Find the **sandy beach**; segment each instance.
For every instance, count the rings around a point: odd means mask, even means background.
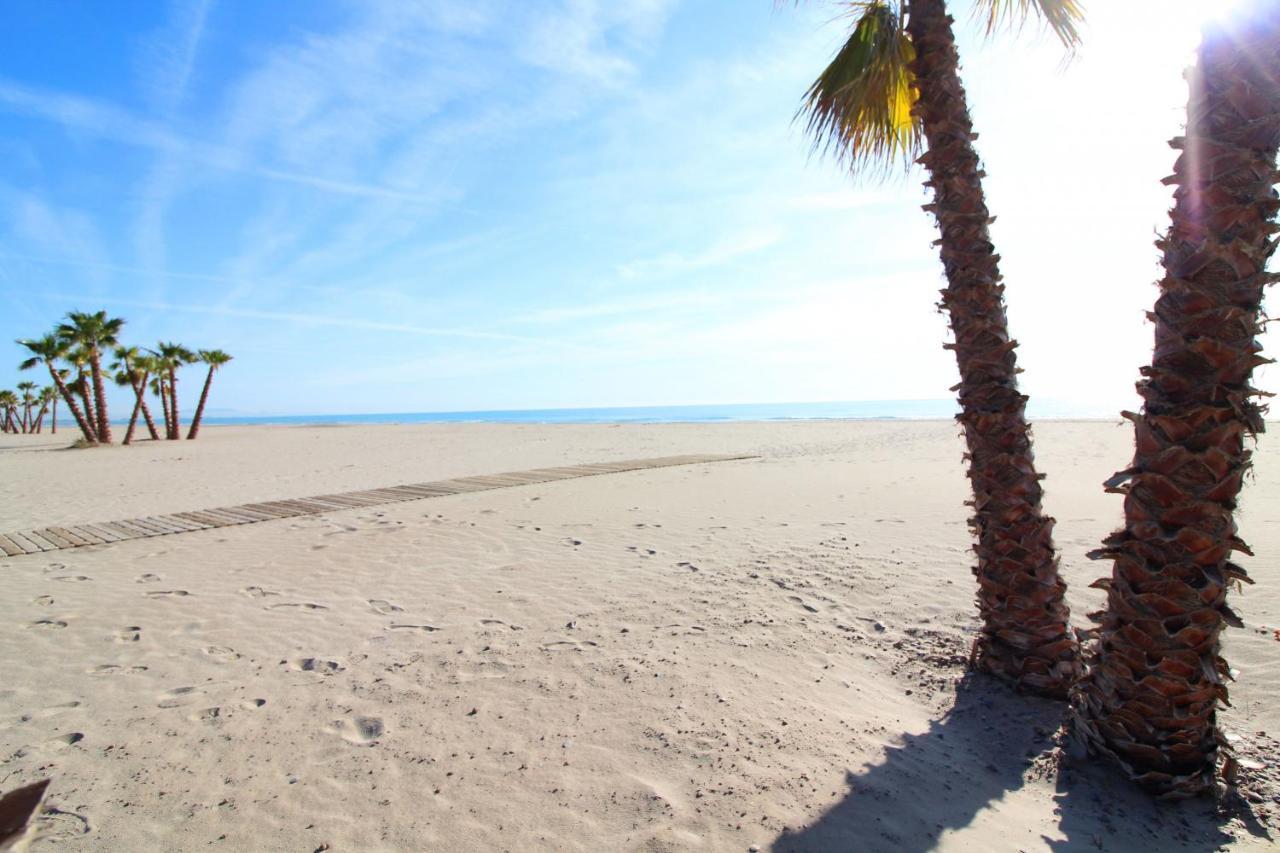
[[[626,425],[456,425],[204,428],[199,442],[154,442],[84,451],[63,450],[74,435],[0,436],[0,530],[20,530],[531,468],[685,454],[753,454],[754,459],[604,475],[1,560],[0,790],[48,776],[53,781],[32,849],[152,850],[1009,851],[1274,849],[1280,816],[1280,580],[1270,567],[1280,548],[1280,445],[1263,435],[1239,515],[1242,534],[1260,556],[1244,563],[1258,583],[1234,598],[1247,627],[1226,632],[1226,656],[1239,672],[1223,722],[1247,760],[1243,793],[1253,813],[1215,817],[1212,803],[1156,804],[1105,768],[1057,760],[1061,705],[1018,696],[964,668],[976,627],[961,440],[950,421]],[[1117,422],[1039,422],[1034,431],[1076,626],[1103,600],[1088,584],[1109,569],[1084,557],[1120,520],[1120,500],[1099,485],[1131,458],[1132,428]]]

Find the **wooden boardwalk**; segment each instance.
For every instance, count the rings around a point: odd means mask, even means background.
[[[106,522],[50,527],[0,534],[0,558],[20,556],[223,527],[358,508],[606,474],[695,464],[756,458],[751,456],[725,455],[687,455],[626,461],[547,468],[444,480],[361,491],[321,495],[303,498],[256,503]]]

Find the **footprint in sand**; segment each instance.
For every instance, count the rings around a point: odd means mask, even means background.
[[[201,688],[190,686],[169,689],[161,694],[157,702],[157,707],[164,709],[180,707],[192,704],[204,692]]]
[[[565,544],[574,547],[580,546],[584,543],[582,540],[575,538],[566,538],[561,541]]]
[[[73,732],[46,740],[41,746],[47,750],[62,750],[75,745],[84,739],[85,735],[80,732]]]
[[[145,597],[156,599],[162,598],[185,597],[191,595],[188,591],[179,589],[177,590],[170,590],[150,591],[145,593]]]
[[[386,600],[374,599],[367,602],[373,610],[375,612],[381,615],[390,615],[391,613],[402,612],[403,608]]]
[[[188,719],[195,722],[202,722],[211,723],[223,716],[221,707],[209,707],[196,712],[188,716]]]
[[[270,596],[280,595],[280,593],[266,590],[259,586],[249,586],[240,590],[240,592],[250,598],[261,599]]]
[[[268,700],[261,698],[255,698],[240,703],[240,707],[249,710],[256,710],[266,705]]]
[[[545,651],[581,651],[581,644],[575,641],[552,641],[554,642],[545,643],[540,647]]]
[[[479,623],[483,626],[500,626],[508,628],[509,630],[516,631],[524,630],[523,626],[516,625],[507,623],[501,620],[493,619],[481,619]]]
[[[121,643],[135,642],[139,641],[142,628],[139,626],[130,626],[118,630],[114,633],[113,638],[116,642]]]
[[[277,610],[275,609],[291,609],[307,611],[312,611],[327,610],[328,606],[320,604],[307,602],[300,603],[293,602],[289,603],[282,603],[270,605],[265,609]]]
[[[49,606],[53,605],[55,601],[53,597],[49,595],[42,595],[33,599],[31,603],[41,606]]]
[[[51,806],[46,803],[43,807],[39,816],[33,821],[35,828],[35,836],[43,843],[49,843],[51,846],[86,835],[90,832],[90,826],[87,818],[77,813],[62,810]]]
[[[151,583],[161,581],[161,576],[153,573],[144,573],[135,580],[136,583]]]
[[[47,707],[28,716],[31,718],[47,718],[71,711],[75,710],[81,707],[82,703],[76,699],[71,701]]]
[[[29,627],[36,629],[52,630],[53,629],[63,629],[68,627],[68,623],[61,620],[56,620],[42,619],[30,623]]]
[[[139,674],[147,671],[148,667],[140,665],[125,667],[119,665],[107,664],[95,666],[85,670],[89,675],[100,676],[124,674]]]
[[[81,575],[67,575],[63,576],[58,576],[53,578],[53,580],[64,582],[82,582],[90,580],[92,579],[90,577]]]
[[[229,662],[240,658],[240,655],[232,648],[221,646],[209,646],[202,649],[205,654],[218,661],[223,662]]]
[[[339,735],[345,740],[356,745],[371,745],[386,733],[386,729],[382,720],[376,717],[356,716],[349,720],[335,720],[328,730]]]
[[[336,661],[311,657],[295,659],[289,662],[290,667],[295,670],[318,673],[322,675],[330,675],[342,671],[346,668]]]
[[[788,596],[788,600],[792,601],[800,605],[804,609],[809,612],[814,613],[818,612],[819,609],[803,601],[803,599],[798,596]]]
[[[424,624],[394,624],[387,627],[387,630],[396,631],[408,631],[420,633],[433,633],[441,630],[437,627]]]

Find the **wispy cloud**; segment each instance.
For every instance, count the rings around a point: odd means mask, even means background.
[[[768,248],[778,243],[782,235],[777,229],[753,229],[721,238],[704,249],[689,253],[670,252],[647,258],[632,261],[618,267],[618,272],[623,278],[633,279],[681,274],[721,266]]]
[[[348,196],[391,198],[414,202],[430,201],[429,196],[375,183],[333,179],[318,175],[265,166],[250,160],[234,148],[193,140],[171,130],[163,123],[139,117],[113,104],[81,96],[19,85],[0,78],[0,102],[12,111],[59,124],[70,131],[136,147],[147,148],[180,156],[180,162],[226,171],[258,176],[276,181],[306,185],[322,191]]]
[[[525,336],[460,327],[441,327],[302,312],[262,310],[213,305],[174,303],[54,291],[44,291],[39,295],[44,299],[84,303],[95,302],[114,306],[135,308],[168,313],[181,313],[260,320],[313,328],[341,328],[365,331],[394,333],[425,337],[469,339],[479,341],[497,341],[529,344],[552,349],[583,351],[589,348],[557,338]]]
[[[526,38],[521,40],[521,52],[533,65],[570,75],[584,77],[600,83],[613,84],[635,72],[635,67],[624,51],[615,49],[614,44],[619,43],[634,48],[652,39],[660,31],[673,3],[668,0],[630,0],[621,3],[610,0],[565,0],[558,9],[536,19]]]

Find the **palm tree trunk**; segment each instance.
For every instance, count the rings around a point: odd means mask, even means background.
[[[110,426],[99,352],[95,349],[90,351],[90,364],[96,407],[97,424],[101,443],[108,444],[112,443],[112,434]]]
[[[29,430],[28,427],[30,408],[29,404],[24,402],[22,405],[22,410],[20,418],[21,432],[23,434],[27,434]]]
[[[204,409],[207,401],[215,368],[211,365],[209,368],[196,411],[187,436],[188,440],[196,439]]]
[[[77,405],[72,392],[67,386],[57,371],[52,361],[46,363],[56,387],[62,396],[83,434],[86,441],[91,444],[97,444],[97,434],[90,426],[84,414]]]
[[[941,233],[940,246],[947,282],[940,305],[948,312],[955,343],[946,345],[956,353],[961,381],[957,388],[967,446],[968,473],[974,490],[972,528],[976,536],[978,603],[984,625],[974,649],[976,665],[1026,690],[1063,698],[1081,671],[1078,647],[1068,627],[1069,615],[1052,538],[1053,520],[1041,511],[1041,475],[1036,473],[1025,409],[1026,397],[1017,390],[1016,342],[1009,337],[998,260],[987,229],[990,222],[964,89],[960,80],[951,19],[942,0],[911,0],[907,29],[916,50],[915,70],[919,88],[918,109],[929,149],[920,160],[929,172],[934,201],[924,208],[935,215]]]
[[[51,423],[51,434],[57,434],[57,415],[58,397],[56,396],[52,400]]]
[[[77,380],[76,389],[84,406],[84,418],[94,433],[94,443],[98,443],[98,427],[90,387],[87,376],[81,371]]]
[[[42,426],[44,417],[48,409],[48,401],[42,404],[35,421],[34,432],[38,434],[42,433]]]
[[[148,377],[145,371],[141,376],[140,382],[135,379],[132,383],[136,396],[135,403],[123,441],[123,445],[130,445],[134,435],[139,414],[145,404],[144,398]]]
[[[1136,425],[1133,465],[1107,482],[1108,490],[1124,494],[1125,525],[1090,556],[1114,561],[1111,576],[1094,584],[1107,592],[1107,609],[1098,615],[1097,644],[1090,651],[1090,672],[1072,697],[1078,732],[1094,751],[1115,760],[1141,783],[1168,798],[1211,792],[1220,758],[1229,777],[1232,760],[1216,719],[1217,702],[1227,700],[1228,665],[1221,655],[1220,636],[1225,625],[1243,626],[1225,602],[1230,584],[1250,581],[1242,568],[1228,559],[1233,551],[1251,552],[1237,536],[1234,512],[1243,479],[1252,464],[1244,440],[1264,431],[1263,413],[1250,382],[1253,368],[1268,361],[1260,356],[1261,308],[1264,286],[1277,278],[1266,272],[1280,201],[1274,188],[1280,132],[1280,5],[1254,4],[1252,20],[1206,32],[1195,69],[1189,74],[1190,92],[1185,136],[1170,143],[1181,152],[1168,183],[1176,186],[1170,229],[1162,240],[1164,276],[1151,318],[1155,326],[1154,355],[1137,387],[1144,402],[1141,414],[1124,413]]]
[[[180,421],[178,411],[178,402],[176,392],[176,368],[170,367],[168,372],[169,376],[168,388],[169,390],[169,407],[171,415],[171,423],[170,432],[168,436],[169,440],[176,440],[180,439]]]
[[[3,427],[4,432],[16,432],[13,419],[13,410],[10,408],[5,408],[5,417]]]
[[[142,392],[143,396],[141,403],[141,409],[144,420],[152,440],[159,440],[160,436],[148,405],[145,399],[146,390],[144,385]]]
[[[165,438],[167,439],[172,432],[170,411],[166,385],[164,380],[163,373],[159,378],[157,389],[162,406],[165,429]]]

